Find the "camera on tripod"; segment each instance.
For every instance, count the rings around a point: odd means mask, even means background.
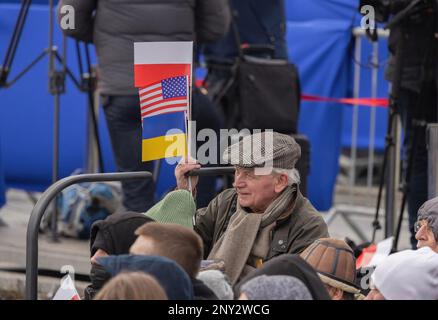
[[[417,198],[421,199],[426,196],[422,188],[418,188],[418,184],[427,184],[423,177],[427,177],[429,172],[433,172],[437,162],[433,160],[428,163],[424,159],[424,154],[432,152],[426,150],[426,130],[428,123],[436,122],[434,112],[437,105],[436,97],[437,61],[437,39],[438,29],[436,8],[438,4],[438,0],[360,0],[360,13],[372,14],[372,19],[381,23],[387,23],[384,28],[391,30],[388,41],[390,56],[386,72],[386,79],[392,83],[390,98],[389,113],[382,172],[380,179],[375,217],[373,223],[373,242],[376,234],[376,230],[380,229],[379,215],[383,186],[386,180],[385,237],[395,235],[393,250],[397,250],[403,215],[409,192],[416,192],[410,199],[409,210],[410,222],[415,219],[418,208]],[[398,151],[395,147],[401,138],[398,130],[399,120],[404,118],[405,136],[403,146],[406,151],[403,172],[403,181],[398,187],[397,156]],[[396,232],[394,226],[396,189],[400,187],[403,195],[400,208]],[[377,37],[367,28],[367,35],[371,40],[376,41]],[[411,233],[411,245],[416,245],[413,230]],[[412,221],[409,226],[413,229]]]

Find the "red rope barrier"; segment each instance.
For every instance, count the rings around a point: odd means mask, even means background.
[[[356,105],[372,107],[387,108],[389,104],[388,98],[332,98],[312,95],[302,94],[302,101],[317,102],[329,102],[345,104],[352,105]]]

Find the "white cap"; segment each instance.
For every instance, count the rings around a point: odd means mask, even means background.
[[[432,251],[428,246],[417,250],[407,250],[396,253],[389,256],[378,265],[372,275],[371,280],[374,285],[387,300],[438,300],[438,254]]]

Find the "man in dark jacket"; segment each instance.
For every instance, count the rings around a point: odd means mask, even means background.
[[[300,147],[292,137],[274,132],[263,132],[244,137],[241,142],[231,145],[225,153],[224,160],[236,166],[234,188],[225,190],[209,203],[207,208],[199,209],[196,215],[195,231],[200,235],[204,243],[204,258],[211,260],[221,260],[225,262],[225,271],[233,285],[252,270],[261,267],[265,261],[284,253],[300,253],[315,240],[328,236],[327,226],[322,217],[305,197],[299,192],[299,174],[294,167],[301,154]],[[178,188],[188,189],[189,185],[186,173],[201,166],[191,163],[180,163],[175,170]],[[192,188],[196,187],[196,181],[192,181]]]
[[[110,276],[97,262],[98,258],[105,257],[109,255],[120,255],[129,253],[129,249],[136,239],[135,230],[146,223],[154,221],[153,219],[148,217],[143,214],[130,212],[112,214],[104,220],[95,222],[92,226],[90,241],[90,254],[91,268],[90,275],[91,285],[85,289],[85,299],[92,299],[108,280]]]
[[[388,42],[390,54],[390,58],[386,72],[386,79],[392,83],[393,89],[398,89],[397,101],[404,131],[403,154],[403,169],[406,176],[410,157],[413,156],[410,179],[406,182],[409,219],[409,227],[411,234],[411,242],[412,248],[416,248],[417,241],[415,237],[414,225],[416,221],[418,208],[428,199],[428,159],[426,143],[426,128],[428,123],[437,122],[437,62],[438,58],[437,51],[438,38],[436,28],[438,17],[437,9],[430,6],[420,7],[414,13],[408,16],[392,28]],[[411,1],[403,0],[393,0],[388,10],[395,15],[408,5]]]
[[[215,41],[225,34],[228,28],[230,17],[226,0],[178,0],[156,1],[149,0],[141,1],[128,0],[124,1],[94,0],[60,0],[58,7],[60,21],[63,17],[61,13],[63,6],[69,5],[74,8],[75,26],[71,29],[63,29],[64,34],[85,41],[94,43],[98,60],[98,87],[103,99],[103,105],[116,162],[119,171],[152,171],[152,164],[141,162],[141,125],[138,92],[134,86],[133,65],[133,43],[151,41],[193,41],[202,42]],[[129,211],[144,212],[154,204],[154,186],[152,180],[141,180],[139,181],[122,182],[124,197],[123,203]]]

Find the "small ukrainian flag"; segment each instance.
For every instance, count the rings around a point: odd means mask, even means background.
[[[143,121],[142,149],[142,161],[149,161],[174,157],[185,157],[187,153],[187,148],[185,126],[185,116],[184,112],[175,112],[144,118]]]

